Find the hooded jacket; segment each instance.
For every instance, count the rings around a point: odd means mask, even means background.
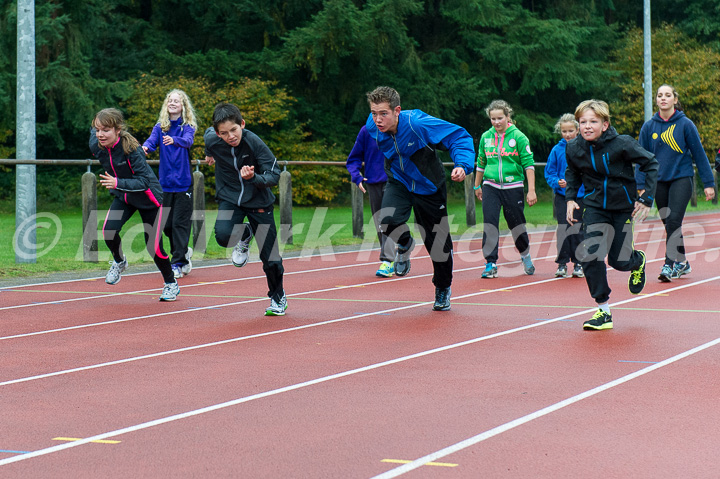
[[[477,161],[477,170],[483,172],[483,183],[500,189],[517,188],[522,188],[526,169],[534,169],[534,157],[527,138],[515,125],[511,124],[507,128],[504,133],[500,134],[492,127],[481,136]]]
[[[159,122],[154,126],[150,136],[143,144],[151,152],[159,149],[160,164],[159,169],[159,181],[165,192],[185,192],[192,186],[192,175],[189,154],[189,150],[192,146],[194,141],[195,129],[189,125],[183,125],[183,118],[178,119],[170,121],[170,127],[167,132],[163,132]],[[164,135],[170,136],[175,140],[173,144],[165,145],[162,140]]]
[[[104,170],[118,180],[116,189],[110,189],[110,193],[127,204],[140,209],[149,209],[161,206],[163,198],[163,191],[155,174],[148,164],[143,149],[139,147],[128,155],[124,152],[120,137],[111,148],[105,148],[100,146],[93,127],[90,134],[89,147],[94,157],[98,159]]]
[[[217,136],[213,127],[209,127],[204,133],[205,149],[205,154],[214,158],[216,162],[216,198],[224,200],[245,208],[252,209],[266,208],[274,203],[275,197],[270,188],[278,184],[280,176],[280,170],[275,157],[264,142],[256,135],[247,129],[243,129],[241,141],[237,147],[233,147]],[[241,167],[246,166],[254,166],[254,176],[249,180],[243,180],[240,173]]]
[[[585,187],[584,206],[619,211],[633,211],[635,200],[649,207],[653,204],[657,177],[658,163],[653,154],[642,148],[635,139],[627,135],[619,135],[611,125],[595,142],[588,142],[579,136],[566,144],[566,156],[568,167],[566,171],[566,201],[574,201],[577,197],[578,191],[581,185]],[[645,175],[645,192],[638,198],[633,166],[634,162]]]
[[[367,117],[366,128],[369,134],[377,143],[379,149],[385,157],[385,171],[388,177],[399,181],[411,192],[421,195],[429,195],[437,192],[446,181],[445,169],[435,150],[448,150],[455,166],[460,167],[468,174],[472,172],[475,154],[472,138],[466,130],[459,126],[431,116],[419,110],[402,110],[398,119],[397,132],[393,134],[380,132],[374,122],[371,114]]]
[[[694,177],[693,160],[697,166],[704,188],[713,187],[715,182],[707,155],[702,146],[700,137],[697,129],[693,122],[685,116],[684,112],[676,110],[672,116],[666,121],[657,113],[647,122],[643,126],[640,133],[639,140],[642,147],[655,154],[659,164],[658,181],[666,182],[685,177]],[[645,175],[639,170],[635,172],[638,189],[645,189]]]

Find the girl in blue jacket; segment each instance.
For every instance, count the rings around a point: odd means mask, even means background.
[[[179,278],[190,273],[192,268],[191,257],[193,252],[189,245],[189,241],[193,208],[192,191],[192,175],[189,152],[193,144],[197,125],[194,109],[186,93],[182,90],[174,89],[167,94],[161,108],[158,121],[142,147],[146,154],[159,149],[160,162],[159,171],[159,180],[163,190],[163,202],[165,221],[164,232],[169,238],[172,257],[171,263],[175,278]]]
[[[715,195],[714,188],[715,182],[707,156],[702,146],[698,131],[693,122],[686,117],[682,110],[677,91],[672,86],[665,84],[657,89],[656,100],[659,110],[641,129],[639,140],[642,147],[655,154],[659,164],[658,177],[655,202],[666,232],[666,253],[665,262],[658,277],[661,282],[668,282],[692,271],[686,258],[682,232],[682,224],[692,192],[694,175],[693,160],[698,169],[707,201],[713,199]],[[637,188],[642,192],[645,188],[645,175],[637,170],[636,175]]]
[[[578,123],[573,114],[567,113],[561,116],[555,127],[555,132],[561,134],[561,140],[552,150],[548,158],[545,170],[545,177],[548,184],[554,191],[554,213],[558,224],[557,229],[557,248],[558,254],[556,260],[558,267],[554,277],[565,277],[567,273],[567,264],[570,260],[575,264],[572,273],[572,277],[583,278],[584,274],[576,253],[578,247],[582,241],[583,237],[581,230],[582,224],[582,197],[585,189],[581,186],[576,200],[580,208],[574,211],[574,216],[577,221],[572,227],[568,225],[566,217],[567,205],[566,207],[565,189],[566,185],[565,174],[567,163],[565,153],[567,142],[575,138],[578,133]]]

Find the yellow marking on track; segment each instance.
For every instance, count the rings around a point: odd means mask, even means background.
[[[429,466],[450,467],[457,467],[458,464],[451,463],[429,462],[423,465]],[[388,459],[384,459],[380,462],[390,463],[405,464],[410,463],[413,461],[407,460]]]
[[[52,439],[52,440],[57,441],[69,441],[67,442],[79,441],[83,439],[81,438],[59,437],[57,437]],[[96,440],[92,441],[89,441],[93,443],[108,444],[117,444],[121,442],[122,441],[112,440]]]

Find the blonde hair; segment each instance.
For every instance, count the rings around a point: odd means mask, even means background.
[[[128,155],[137,150],[140,145],[137,139],[134,138],[127,130],[127,129],[122,112],[114,108],[106,108],[98,112],[93,119],[92,126],[100,125],[106,127],[113,128],[119,131],[119,135],[124,153]]]
[[[561,116],[557,122],[554,127],[554,132],[560,135],[561,131],[562,124],[567,123],[572,123],[577,130],[579,128],[579,124],[574,115],[570,113],[566,113]]]
[[[575,119],[579,121],[579,119],[587,110],[591,110],[599,117],[604,121],[610,122],[610,118],[609,107],[607,103],[601,100],[592,99],[581,102],[577,107],[575,111]]]
[[[188,125],[197,131],[197,124],[195,112],[188,95],[183,91],[179,89],[172,89],[166,96],[162,105],[159,116],[158,121],[163,132],[167,132],[170,127],[170,121],[167,108],[170,95],[177,94],[181,100],[182,108],[181,117],[183,121],[182,125]]]
[[[503,111],[504,115],[511,119],[513,113],[513,109],[511,107],[506,101],[502,100],[494,100],[485,109],[486,114],[490,119],[490,112],[494,110],[499,110]]]

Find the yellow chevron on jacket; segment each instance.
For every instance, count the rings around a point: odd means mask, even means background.
[[[673,136],[674,131],[676,126],[676,123],[671,126],[660,135],[662,140],[675,151],[680,153],[684,153],[679,146],[675,140]]]

